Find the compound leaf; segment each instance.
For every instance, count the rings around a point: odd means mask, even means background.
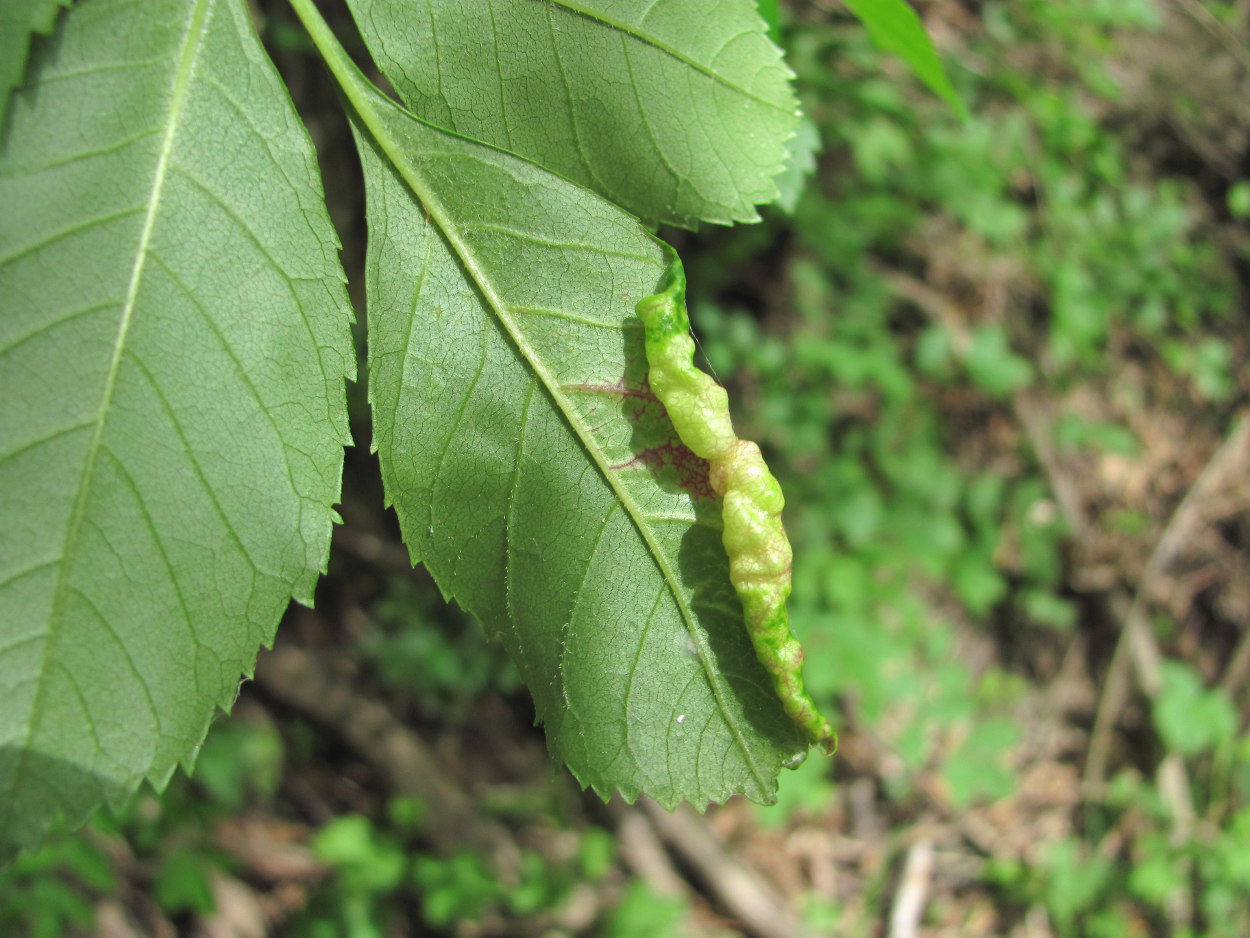
[[[33,843],[58,814],[75,823],[100,801],[122,799],[145,777],[159,785],[198,749],[216,706],[228,706],[292,596],[307,603],[327,554],[347,435],[344,380],[353,370],[347,298],[310,142],[254,32],[245,0],[95,0],[75,6],[37,56],[25,87],[15,94],[0,169],[0,386],[5,413],[0,425],[0,829],[0,849]]]
[[[401,110],[368,84],[340,52],[327,56],[353,107],[366,184],[370,240],[367,264],[370,394],[384,482],[414,559],[423,561],[442,588],[504,642],[530,688],[554,756],[600,793],[650,794],[662,803],[721,801],[735,792],[770,801],[781,765],[807,748],[785,717],[745,633],[720,540],[719,510],[702,463],[677,441],[660,403],[647,391],[643,331],[633,311],[637,299],[655,290],[666,269],[666,250],[629,215],[591,193],[509,153],[436,129]],[[333,42],[317,25],[308,0],[296,2],[320,45]]]
[[[465,0],[455,3],[402,0],[348,0],[372,55],[411,111],[430,122],[511,151],[594,190],[649,221],[691,227],[701,220],[722,223],[757,220],[755,206],[777,199],[773,178],[787,165],[786,144],[798,123],[797,105],[790,86],[791,75],[751,0]]]

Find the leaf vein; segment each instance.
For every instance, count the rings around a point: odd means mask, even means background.
[[[65,427],[57,428],[44,436],[28,441],[0,455],[0,465],[30,450],[76,431],[89,428],[95,425],[95,418]]]
[[[76,309],[54,320],[41,323],[35,328],[14,338],[11,342],[0,347],[0,356],[8,355],[22,345],[73,321],[96,312],[109,309],[115,305],[113,302],[105,302]]]
[[[115,140],[104,146],[78,151],[58,159],[40,164],[36,172],[25,174],[24,178],[40,175],[51,170],[60,169],[75,163],[101,156],[111,155],[120,151],[133,144],[153,136],[159,133],[159,127],[155,127]]]
[[[514,306],[508,308],[512,314],[561,319],[590,327],[609,330],[615,332],[620,329],[620,323],[605,322],[576,314],[566,310]]]
[[[114,626],[86,593],[77,587],[69,586],[68,590],[74,594],[91,612],[99,622],[103,629],[116,645],[128,667],[142,691],[149,713],[159,732],[161,727],[161,717],[151,693],[131,652]],[[94,725],[89,719],[88,723]]]
[[[129,489],[144,518],[145,524],[155,546],[157,554],[167,574],[185,624],[187,633],[196,649],[197,657],[191,668],[198,693],[198,654],[202,647],[202,643],[195,631],[193,618],[175,571],[177,567],[171,560],[157,526],[140,488],[120,458],[114,453],[109,452],[116,470]],[[153,703],[153,710],[157,725],[161,725],[160,717]],[[141,684],[145,684],[137,669],[136,676]]]
[[[241,361],[214,319],[190,290],[155,251],[151,255],[153,263],[163,271],[196,311],[233,366],[240,383],[247,391],[268,424],[285,454],[291,448],[284,438],[271,409],[261,395],[249,371]],[[190,455],[191,450],[182,434],[181,426],[168,402],[158,390],[162,404],[166,409],[178,430],[180,438]],[[291,462],[287,457],[284,467],[291,491],[298,496],[299,489]],[[145,374],[156,389],[155,379],[140,365]],[[222,518],[227,527],[231,527],[223,513]],[[209,488],[205,480],[205,487]]]
[[[546,0],[550,5],[561,7],[572,13],[600,23],[621,33],[623,41],[626,37],[632,37],[644,46],[652,48],[678,61],[715,82],[770,108],[789,114],[794,108],[765,98],[751,89],[726,78],[711,68],[678,49],[651,36],[643,36],[627,23],[613,19],[598,11],[587,9],[585,5],[571,0]]]
[[[550,5],[547,9],[547,25],[555,61],[561,80],[561,85],[567,104],[571,128],[578,154],[583,167],[590,177],[596,189],[603,191],[605,187],[604,181],[586,151],[578,121],[578,110],[574,104],[574,98],[559,46],[557,34],[552,19],[552,11]]]
[[[40,85],[50,84],[90,77],[104,73],[115,72],[136,71],[151,66],[167,65],[167,60],[163,58],[153,58],[151,59],[140,59],[98,64],[89,68],[60,72],[54,72],[41,77]]]
[[[566,242],[545,238],[532,233],[494,223],[464,223],[459,226],[460,230],[467,232],[480,231],[497,233],[522,241],[542,246],[555,248],[559,250],[588,252],[603,256],[619,258],[644,263],[650,261],[647,257],[621,251],[615,251],[593,245],[576,242]]]
[[[518,655],[522,660],[523,670],[531,676],[539,672],[523,660],[527,658],[526,648],[517,631],[517,617],[514,605],[513,582],[513,571],[514,551],[513,534],[517,495],[524,458],[526,435],[530,418],[530,409],[533,403],[536,381],[531,380],[526,389],[519,422],[510,488],[506,499],[507,507],[503,521],[504,547],[504,592],[506,619],[512,626]]]
[[[264,569],[257,563],[239,537],[236,530],[220,503],[216,491],[207,479],[191,444],[185,435],[181,422],[159,383],[140,358],[131,351],[127,357],[146,380],[169,419],[170,424],[195,475],[212,505],[227,535],[236,545],[241,553],[255,570]]]
[[[596,555],[599,551],[603,536],[614,512],[619,508],[619,502],[613,501],[597,527],[577,586],[566,613],[566,620],[570,625],[577,617],[577,611]],[[572,710],[573,704],[567,693],[567,683],[564,679],[566,644],[562,641],[558,652],[556,669],[561,678],[561,692],[567,706]]]
[[[11,574],[0,580],[0,589],[3,589],[29,575],[33,574],[50,567],[55,567],[59,561],[56,559],[41,561],[11,572]],[[41,634],[33,637],[35,639],[42,639]]]
[[[51,246],[59,241],[110,222],[127,218],[144,212],[144,206],[135,207],[110,213],[83,221],[51,234],[29,245],[25,245],[6,255],[0,257],[0,266],[7,265],[37,251]]]

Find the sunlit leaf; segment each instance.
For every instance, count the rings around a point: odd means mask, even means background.
[[[700,220],[724,223],[756,220],[755,206],[777,198],[774,177],[787,165],[786,143],[798,124],[797,104],[790,87],[791,76],[751,0],[693,3],[688,0],[467,0],[455,3],[402,0],[348,0],[365,41],[404,102],[418,117],[516,153],[602,194],[648,221],[692,226]]]

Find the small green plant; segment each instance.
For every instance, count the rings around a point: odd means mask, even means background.
[[[94,921],[93,896],[115,894],[117,887],[117,879],[108,856],[88,838],[60,835],[50,840],[42,850],[25,855],[0,871],[0,933],[38,938],[58,938],[72,929],[82,931],[89,929]]]
[[[1227,695],[1219,690],[1208,690],[1203,687],[1200,677],[1191,667],[1180,661],[1169,660],[1161,663],[1163,691],[1152,709],[1155,725],[1161,740],[1168,750],[1187,757],[1214,750],[1228,750],[1237,739],[1239,720],[1237,710]]]
[[[578,833],[576,850],[564,860],[554,861],[528,849],[520,852],[514,870],[504,873],[476,851],[465,850],[446,857],[412,852],[403,838],[419,833],[421,811],[401,802],[391,803],[389,825],[382,826],[361,815],[345,815],[334,819],[317,833],[312,842],[316,856],[332,868],[332,879],[318,892],[295,926],[295,933],[309,937],[346,935],[350,938],[376,938],[391,933],[402,903],[413,900],[419,904],[421,917],[431,928],[463,927],[505,914],[525,920],[557,908],[575,884],[597,884],[612,868],[616,845],[610,834],[594,828]]]
[[[313,938],[342,935],[346,938],[380,938],[390,932],[388,920],[394,895],[403,883],[409,866],[407,851],[394,834],[375,826],[370,819],[360,815],[344,815],[336,818],[318,831],[313,840],[314,854],[334,870],[334,879],[329,886],[318,891],[312,903],[295,927],[295,933]]]
[[[616,845],[611,835],[600,829],[592,828],[580,833],[577,850],[566,861],[554,862],[533,851],[522,851],[514,874],[504,880],[476,854],[463,852],[449,858],[417,857],[413,863],[412,880],[421,898],[423,916],[430,925],[441,927],[457,922],[478,921],[489,911],[503,910],[514,916],[524,918],[559,907],[575,884],[596,884],[610,871]]]
[[[604,938],[681,938],[689,933],[686,919],[690,911],[688,905],[681,897],[662,895],[642,881],[632,881],[619,902],[607,918],[604,927]]]
[[[424,709],[449,721],[467,719],[474,700],[483,692],[511,693],[522,685],[515,667],[498,645],[484,645],[480,628],[467,617],[439,604],[430,590],[417,588],[408,577],[391,581],[385,594],[374,610],[371,625],[361,636],[359,649],[386,686],[394,691],[413,694]]]
[[[1234,938],[1250,927],[1244,897],[1250,884],[1250,856],[1245,835],[1250,828],[1250,743],[1238,737],[1235,712],[1229,699],[1217,689],[1207,689],[1193,670],[1179,661],[1163,661],[1163,689],[1152,710],[1159,738],[1170,758],[1184,758],[1191,783],[1192,804],[1178,804],[1177,791],[1127,768],[1113,780],[1105,797],[1089,808],[1087,840],[1070,837],[1048,845],[1036,864],[991,860],[984,873],[987,880],[1000,886],[1009,902],[1043,907],[1061,938],[1151,935],[1168,922],[1169,933],[1198,938]],[[1131,831],[1126,843],[1117,835],[1098,844],[1099,831]]]

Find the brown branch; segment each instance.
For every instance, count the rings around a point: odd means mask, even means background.
[[[924,910],[932,873],[934,856],[933,841],[928,838],[923,838],[912,845],[907,854],[898,890],[890,913],[889,938],[915,938]]]
[[[1090,793],[1097,789],[1105,776],[1112,729],[1128,697],[1124,672],[1130,662],[1144,693],[1153,701],[1158,697],[1162,687],[1159,665],[1161,655],[1144,611],[1146,588],[1160,576],[1184,543],[1193,538],[1195,530],[1203,523],[1201,506],[1211,492],[1215,491],[1236,465],[1245,461],[1250,453],[1250,416],[1242,416],[1234,429],[1209,460],[1172,514],[1147,563],[1131,601],[1127,603],[1121,598],[1117,612],[1123,624],[1120,639],[1109,671],[1091,735],[1084,775],[1085,786]],[[1192,815],[1192,806],[1173,804],[1174,817],[1178,819]]]
[[[634,808],[622,808],[617,815],[617,832],[619,847],[623,862],[633,873],[662,895],[685,896],[688,891],[688,885],[672,863],[654,827],[644,813]]]
[[[1245,629],[1230,659],[1221,682],[1221,686],[1232,700],[1237,700],[1244,686],[1250,679],[1250,629]]]
[[[662,840],[693,870],[719,904],[742,923],[746,934],[760,938],[801,938],[803,932],[797,919],[782,896],[753,868],[736,857],[726,843],[708,825],[706,819],[684,804],[671,814],[649,799],[643,798],[639,802]]]
[[[1173,0],[1174,5],[1222,46],[1223,50],[1241,66],[1243,70],[1250,72],[1250,55],[1244,47],[1244,40],[1232,29],[1219,19],[1199,0]]]
[[[439,851],[451,853],[469,846],[498,857],[501,846],[509,853],[517,851],[507,830],[482,820],[464,788],[452,780],[440,761],[412,730],[399,721],[382,703],[360,694],[347,679],[335,673],[317,658],[294,645],[282,644],[259,656],[255,679],[263,690],[281,702],[296,709],[340,736],[383,777],[392,792],[421,799],[428,807],[422,830]]]

